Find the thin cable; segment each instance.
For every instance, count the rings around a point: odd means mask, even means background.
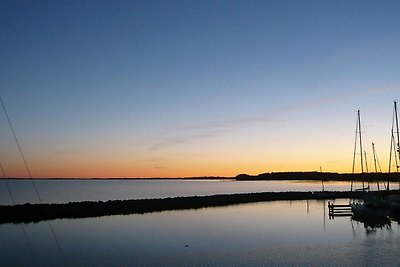
[[[55,232],[51,223],[50,222],[49,220],[48,222],[49,226],[52,233],[54,237],[56,244],[61,255],[63,260],[64,266],[67,266],[67,263],[66,258],[61,247]]]
[[[33,177],[30,170],[24,155],[17,137],[10,119],[1,96],[0,97],[0,101],[10,127],[14,137],[16,143],[18,147],[19,151],[24,163],[35,191],[40,204],[43,204],[39,193],[35,183],[34,184]],[[66,264],[67,266],[65,256],[61,247],[59,241],[51,223],[48,220],[48,224],[52,233],[59,251],[62,257],[65,266]]]
[[[21,228],[27,245],[30,252],[35,266],[39,266],[38,262],[37,261],[31,244],[28,237],[25,227],[21,223]],[[16,204],[15,200],[12,194],[12,192],[8,183],[6,174],[2,164],[0,160],[0,166],[8,192],[13,205],[15,206]]]
[[[375,168],[375,172],[378,173],[378,169],[379,169],[379,173],[382,173],[382,171],[378,156],[376,150],[375,145],[376,144],[372,143],[372,147],[374,159]],[[379,192],[380,190],[380,182],[377,178],[377,188]],[[386,183],[384,180],[383,183],[384,187],[386,187]]]
[[[40,196],[37,188],[33,180],[33,177],[30,170],[24,155],[17,137],[10,119],[1,96],[0,97],[0,101],[9,125],[14,137],[15,141],[17,145],[21,156],[23,160],[25,166],[28,173],[33,186],[37,196],[40,204],[42,204],[42,200]]]
[[[3,167],[1,160],[0,162],[0,167],[3,175],[7,190],[13,205],[15,205],[16,204],[9,185],[7,179],[7,175],[6,177],[5,171]]]
[[[368,160],[370,165],[371,165],[371,161],[370,158],[367,158],[367,155],[370,155],[371,153],[367,145],[364,145],[371,143],[369,138],[368,133],[365,129],[369,127],[366,127],[364,122],[361,119],[361,125],[363,130],[364,128],[363,134],[364,138],[363,139],[364,152],[363,152],[365,156],[364,156],[366,168],[367,169],[367,173],[369,172],[368,169]]]
[[[379,170],[379,172],[382,172],[382,170],[379,160],[378,156],[376,153],[376,158]]]
[[[357,120],[356,126],[355,137],[354,147],[353,158],[352,171],[353,175],[355,171],[356,155],[357,143],[358,127],[358,118]]]

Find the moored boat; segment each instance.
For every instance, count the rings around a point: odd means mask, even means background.
[[[373,204],[374,203],[355,203],[351,204],[351,209],[355,218],[386,218],[391,214],[390,210],[386,206]]]

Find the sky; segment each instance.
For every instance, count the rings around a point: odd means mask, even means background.
[[[240,173],[254,174],[283,171],[312,171],[351,172],[352,166],[357,110],[360,109],[366,151],[370,170],[372,165],[371,141],[375,144],[383,172],[388,168],[393,101],[400,99],[400,1],[287,1],[283,0],[245,1],[73,1],[4,1],[0,3],[0,92],[33,177],[159,177],[234,176]],[[0,115],[0,159],[8,177],[28,177],[3,111]]]

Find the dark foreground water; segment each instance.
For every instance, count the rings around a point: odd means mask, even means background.
[[[271,191],[269,192],[290,191],[318,191],[322,190],[322,184],[318,181],[246,181],[224,180],[36,180],[34,183],[44,203],[64,203],[74,201],[94,201],[103,200],[157,198],[185,196],[243,193]],[[17,204],[30,203],[37,203],[38,199],[31,180],[8,180],[9,187]],[[325,190],[332,190],[344,191],[350,189],[350,182],[325,182],[324,185]],[[11,205],[11,199],[6,188],[6,182],[3,178],[0,182],[0,205]]]
[[[113,216],[94,218],[53,220],[51,224],[58,238],[68,266],[398,266],[400,257],[400,239],[399,224],[394,222],[381,228],[370,228],[347,217],[336,218],[332,220],[328,218],[327,201],[284,201],[255,203],[195,210],[170,211],[140,215]],[[8,224],[0,225],[0,266],[34,266],[35,261],[41,266],[62,266],[63,260],[52,235],[48,221],[23,225],[33,251],[32,256],[20,225]],[[345,203],[349,200],[337,200],[336,203]]]

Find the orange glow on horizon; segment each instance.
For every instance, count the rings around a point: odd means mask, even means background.
[[[115,161],[111,162],[108,161],[104,162],[97,160],[93,160],[57,163],[53,162],[34,161],[30,167],[33,176],[39,178],[173,178],[214,176],[215,177],[234,177],[239,174],[244,173],[251,175],[255,175],[268,172],[285,172],[308,171],[320,171],[320,166],[317,164],[307,164],[307,162],[300,162],[290,165],[277,162],[264,163],[259,160],[243,160],[237,159],[233,160],[202,162],[198,161],[190,163],[190,159],[182,159],[179,161],[172,161],[164,162],[164,165],[150,162],[144,162],[141,165]],[[340,161],[321,166],[323,172],[334,172],[345,173],[351,172],[351,164]],[[8,177],[27,177],[27,171],[20,165],[16,165],[8,169]]]
[[[316,171],[346,173],[351,173],[353,156],[351,151],[352,145],[351,137],[345,142],[326,144],[325,139],[312,136],[301,144],[294,139],[290,139],[286,142],[272,141],[246,137],[239,138],[235,137],[231,139],[222,139],[211,140],[207,143],[182,145],[168,149],[154,151],[146,149],[131,152],[129,148],[122,147],[113,147],[111,143],[106,147],[91,146],[67,153],[63,149],[46,151],[42,151],[42,148],[30,149],[26,156],[33,177],[44,178],[153,178],[204,177],[208,176],[221,177],[234,177],[239,174],[244,173],[251,175],[270,172]],[[18,154],[14,153],[8,153],[3,163],[8,177],[29,177]],[[389,160],[380,154],[380,162],[384,172],[388,171],[385,163]],[[373,171],[372,159],[369,160],[370,171]],[[357,164],[356,172],[359,172]]]

